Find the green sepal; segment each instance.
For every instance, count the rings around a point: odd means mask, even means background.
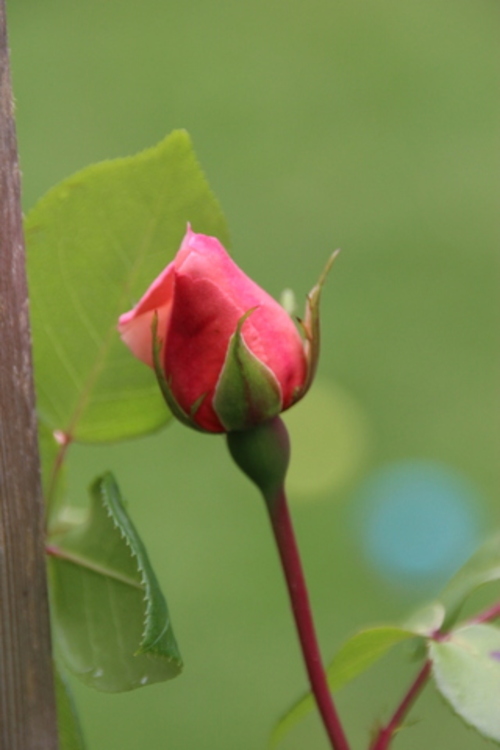
[[[298,323],[305,338],[305,350],[307,365],[307,373],[304,385],[294,393],[294,403],[302,398],[309,389],[313,381],[316,371],[319,357],[320,347],[320,329],[319,308],[321,292],[330,270],[340,251],[338,248],[331,255],[317,283],[307,296],[306,308],[305,313],[304,320],[298,319]]]
[[[282,395],[280,385],[273,372],[252,353],[246,344],[241,333],[243,325],[255,307],[240,318],[235,332],[230,338],[225,361],[216,386],[213,401],[213,407],[222,424],[227,431],[249,429],[279,414],[282,409]]]
[[[161,348],[163,343],[158,336],[158,316],[156,311],[151,325],[152,335],[153,361],[156,378],[165,402],[176,419],[186,426],[193,428],[201,432],[209,432],[201,427],[194,421],[194,417],[202,402],[205,396],[203,395],[196,400],[191,409],[191,415],[187,414],[178,403],[173,394],[164,372],[160,358]]]

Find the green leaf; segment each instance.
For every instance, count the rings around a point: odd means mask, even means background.
[[[59,669],[56,663],[54,666],[55,688],[56,695],[57,715],[59,742],[59,750],[85,750],[85,744],[81,728],[71,692],[67,683]]]
[[[122,691],[175,677],[181,671],[182,663],[172,629],[166,603],[148,559],[146,550],[124,508],[118,486],[110,473],[95,481],[91,489],[91,509],[86,521],[64,535],[50,539],[48,544],[52,610],[55,642],[68,668],[86,684],[100,690],[111,692]]]
[[[404,628],[393,626],[380,626],[361,631],[349,639],[340,649],[327,669],[328,683],[333,692],[338,690],[365,671],[383,656],[394,646],[401,642],[411,639],[417,638],[419,634]],[[295,703],[292,707],[280,720],[273,731],[270,740],[270,748],[275,747],[288,733],[294,726],[315,708],[315,702],[310,692]]]
[[[430,656],[433,663],[433,673],[438,689],[454,710],[466,723],[474,727],[484,736],[500,742],[500,712],[499,707],[500,685],[500,630],[492,625],[485,624],[468,626],[455,630],[445,642],[430,642],[429,648]]]
[[[341,648],[332,661],[327,670],[329,684],[332,690],[336,691],[366,670],[382,657],[394,646],[401,642],[417,637],[418,633],[395,626],[379,626],[359,632],[349,639]]]
[[[500,580],[500,533],[486,542],[465,564],[450,581],[440,596],[441,601],[445,607],[447,613],[443,629],[449,629],[457,619],[465,600],[480,587],[488,583]]]
[[[118,316],[132,306],[177,252],[189,220],[195,231],[214,235],[227,245],[227,230],[219,205],[211,192],[193,152],[188,134],[177,130],[158,145],[135,156],[101,163],[88,167],[49,191],[32,210],[25,220],[38,404],[43,421],[51,431],[58,430],[80,441],[109,441],[143,434],[160,428],[170,417],[159,392],[153,372],[134,358],[120,340],[116,330]]]
[[[419,609],[411,617],[407,619],[403,625],[404,628],[417,634],[424,636],[431,636],[441,629],[445,615],[445,609],[441,602],[432,602]]]

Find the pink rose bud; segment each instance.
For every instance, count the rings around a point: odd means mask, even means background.
[[[121,337],[133,354],[154,369],[166,400],[174,415],[191,426],[209,432],[224,432],[249,429],[272,418],[292,405],[303,396],[312,381],[318,353],[318,319],[317,310],[322,280],[309,296],[302,338],[289,314],[237,266],[216,238],[194,233],[189,227],[175,258],[157,278],[132,310],[120,316],[118,327]]]

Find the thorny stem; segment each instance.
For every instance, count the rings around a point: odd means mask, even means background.
[[[333,750],[349,750],[349,745],[332,698],[323,666],[313,622],[307,589],[293,528],[284,491],[282,489],[276,497],[267,502],[268,510],[285,577],[306,668],[314,696]]]
[[[430,660],[426,660],[414,679],[409,688],[388,723],[380,729],[374,741],[370,746],[370,750],[387,750],[415,701],[427,683],[431,672],[432,665]],[[500,617],[500,601],[467,621],[466,624],[480,624],[485,623]],[[434,636],[435,640],[447,640],[447,633],[437,631]]]
[[[402,724],[407,714],[415,701],[426,684],[431,671],[431,663],[428,659],[422,667],[388,723],[385,727],[381,728],[373,744],[371,745],[370,750],[386,750],[388,749],[395,734]]]

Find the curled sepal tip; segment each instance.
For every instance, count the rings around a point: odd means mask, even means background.
[[[302,398],[310,387],[314,378],[318,362],[320,350],[320,327],[319,308],[321,293],[329,272],[340,252],[340,249],[336,249],[329,258],[323,270],[317,283],[307,296],[305,315],[303,320],[299,320],[299,324],[305,337],[305,350],[307,365],[307,372],[305,381],[303,386],[297,394],[296,400]]]

